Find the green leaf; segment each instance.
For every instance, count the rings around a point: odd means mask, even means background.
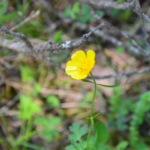
[[[130,142],[124,141],[123,141],[119,143],[115,149],[116,150],[125,150],[127,147],[129,143]]]
[[[112,8],[111,11],[111,15],[114,16],[119,16],[120,12],[120,10]]]
[[[2,0],[1,4],[2,3],[1,5],[0,3],[0,16],[4,15],[7,11],[8,7],[8,0]]]
[[[0,17],[0,21],[9,21],[15,19],[18,13],[17,11],[11,13],[1,16]]]
[[[121,14],[120,16],[122,17],[120,18],[125,20],[131,17],[132,13],[132,11],[130,10],[126,10],[122,13]]]
[[[58,107],[60,104],[60,100],[54,95],[48,95],[46,99],[47,103],[52,107]]]
[[[78,19],[79,22],[84,23],[88,23],[86,22],[90,21],[94,19],[94,17],[91,13],[90,15],[90,9],[88,5],[84,3],[83,5],[82,3],[81,10],[81,17],[79,18]]]
[[[37,134],[37,131],[35,130],[33,131],[31,131],[27,133],[24,135],[22,135],[17,139],[13,142],[13,147],[14,145],[16,147],[18,144],[19,146],[22,141],[28,141],[30,138],[31,137],[36,134]]]
[[[80,4],[79,2],[75,2],[73,6],[72,11],[76,14],[80,13],[79,12],[80,6],[79,8]]]
[[[124,0],[117,0],[118,3],[124,3]]]
[[[110,147],[102,143],[97,143],[99,144],[95,146],[93,150],[112,150]]]
[[[24,15],[25,13],[26,15],[27,11],[31,5],[31,0],[28,0],[26,4],[25,5],[21,5],[21,7],[20,11],[24,12],[23,13]]]
[[[53,138],[59,135],[59,132],[55,129],[57,125],[58,126],[61,122],[61,118],[59,117],[55,117],[51,116],[51,117],[40,116],[36,116],[35,119],[35,124],[38,125],[42,127],[42,131],[41,136],[46,139],[46,140],[50,142],[51,140],[52,142]]]
[[[98,85],[106,87],[111,87],[109,88],[114,87],[119,86],[117,85],[107,85],[99,84],[95,84]],[[94,82],[84,79],[82,79],[82,81],[90,83],[94,83]]]
[[[126,41],[126,44],[130,46],[132,46],[132,43],[130,41]]]
[[[100,17],[104,16],[104,12],[102,11],[96,11],[96,12]]]
[[[36,27],[40,28],[44,28],[45,26],[41,23],[36,20],[30,20],[30,23]]]
[[[68,7],[64,10],[64,14],[68,17],[70,16],[71,8],[72,7]]]
[[[22,119],[30,119],[34,113],[36,113],[40,111],[41,109],[39,105],[35,102],[33,100],[30,96],[22,95],[20,95],[20,105],[19,110],[20,110],[19,114],[19,118]]]
[[[137,141],[134,146],[135,149],[138,150],[149,150],[149,146],[144,143],[140,141]]]
[[[96,143],[99,144],[100,143],[104,143],[108,141],[109,137],[109,133],[106,127],[105,123],[104,123],[101,121],[99,121],[95,126],[95,130],[97,137],[96,135],[97,139],[96,137]]]
[[[117,46],[117,50],[116,48],[117,53],[123,53],[124,52],[124,48],[120,46],[118,48]]]
[[[66,147],[65,150],[78,150],[72,145],[70,145]]]
[[[69,129],[72,133],[73,134],[69,135],[69,140],[73,142],[79,141],[83,135],[84,135],[88,132],[87,131],[88,126],[86,125],[85,124],[82,128],[80,124],[81,123],[75,122],[72,124],[73,125],[69,127]]]
[[[83,146],[82,148],[81,144],[77,143],[73,143],[75,144],[70,145],[65,148],[65,150],[83,150]]]
[[[71,17],[72,19],[76,19],[76,15],[75,14],[72,10],[71,7],[69,7],[64,10],[64,14],[68,17]]]
[[[54,41],[57,42],[62,42],[63,41],[62,38],[62,31],[61,30],[57,31],[54,35]]]
[[[11,40],[15,37],[11,35],[6,35],[7,40],[8,39],[12,39]]]
[[[97,117],[101,112],[97,112],[99,113],[94,114],[93,118]]]
[[[84,97],[83,100],[82,98],[80,102],[79,102],[81,106],[85,105],[85,103],[87,103],[91,102],[91,101],[93,94],[92,92],[87,92]]]
[[[32,70],[31,69],[29,66],[22,66],[24,65],[20,66],[21,76],[21,78],[23,82],[32,81],[35,75],[35,72]]]
[[[40,84],[36,83],[35,85],[34,83],[34,89],[32,93],[34,96],[38,96],[38,95],[40,92],[42,88]]]
[[[89,15],[84,15],[80,18],[78,18],[78,21],[82,23],[87,23],[89,21],[93,20],[94,18],[92,14],[87,14]]]
[[[81,10],[82,8],[81,14],[83,15],[87,15],[88,14],[89,16],[90,12],[90,9],[88,5],[84,3],[83,2],[82,6]]]
[[[135,108],[133,111],[134,112],[132,116],[132,120],[130,122],[130,135],[131,145],[136,146],[137,144],[141,145],[138,147],[142,147],[143,146],[144,148],[144,145],[141,141],[140,143],[139,131],[138,129],[140,125],[141,125],[144,120],[146,113],[149,112],[150,108],[149,101],[150,103],[150,91],[146,91],[148,92],[143,93],[140,98],[140,100],[136,103],[136,107]]]
[[[37,145],[32,144],[27,142],[24,142],[19,145],[21,145],[28,148],[36,150],[49,150],[45,148]]]

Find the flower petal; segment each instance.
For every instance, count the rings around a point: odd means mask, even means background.
[[[76,52],[71,56],[71,59],[74,61],[79,61],[85,58],[86,58],[85,52],[81,50],[80,50]]]
[[[92,50],[88,50],[87,53],[87,58],[91,60],[94,60],[95,62],[95,52]]]
[[[76,74],[71,75],[72,78],[77,80],[86,78],[88,76],[86,75],[81,75],[78,73],[74,73]]]
[[[76,62],[72,61],[68,61],[66,67],[66,69],[65,70],[68,75],[71,75],[77,72],[77,67]]]

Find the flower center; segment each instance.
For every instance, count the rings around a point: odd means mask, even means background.
[[[78,69],[78,71],[80,75],[84,75],[87,74],[88,75],[91,69],[92,65],[91,64],[91,60],[86,58],[84,59],[83,59],[80,61],[79,62],[77,67]]]

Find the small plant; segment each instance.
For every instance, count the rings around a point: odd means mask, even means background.
[[[41,136],[46,139],[46,140],[50,142],[50,140],[51,142],[53,138],[58,136],[59,134],[59,133],[56,129],[56,128],[61,122],[61,118],[59,117],[52,117],[54,116],[48,117],[42,116],[39,116],[35,117],[35,125],[37,125],[42,127],[40,133],[41,131]]]
[[[101,122],[96,123],[95,127],[95,131],[93,135],[90,138],[89,143],[89,147],[87,147],[87,145],[88,137],[86,136],[88,132],[88,125],[81,126],[81,124],[77,122],[74,122],[69,128],[69,129],[72,133],[69,135],[69,139],[71,143],[72,144],[68,146],[64,149],[67,150],[88,150],[86,149],[93,150],[111,150],[111,148],[105,144],[109,139],[109,134],[108,130],[103,122],[99,121]]]
[[[149,111],[150,111],[150,104],[149,106],[150,98],[150,93],[149,91],[144,93],[143,93],[140,98],[140,99],[136,104],[136,106],[133,112],[132,121],[131,119],[130,128],[130,141],[132,146],[138,150],[144,149],[142,150],[148,150],[149,148],[146,144],[142,142],[142,141],[139,137],[139,131],[138,129],[139,127],[142,123],[144,119],[145,114]]]
[[[89,129],[87,137],[82,140],[81,137],[87,133],[87,125],[84,125],[82,128],[81,125],[79,123],[75,123],[70,127],[70,131],[73,133],[69,136],[69,140],[71,141],[72,145],[66,147],[66,150],[84,150],[82,149],[89,150],[99,150],[103,149],[105,150],[110,148],[104,143],[108,140],[109,136],[109,134],[103,122],[98,122],[95,127],[94,124],[94,118],[100,114],[100,112],[96,114],[93,114],[94,101],[95,99],[97,89],[97,85],[99,85],[107,87],[115,87],[113,86],[104,85],[100,84],[96,84],[95,78],[93,76],[91,72],[91,70],[94,66],[95,62],[95,52],[91,50],[88,50],[86,54],[85,53],[84,51],[80,50],[76,52],[71,56],[71,59],[73,60],[68,61],[66,67],[66,73],[72,77],[74,79],[78,80],[82,79],[82,81],[92,83],[94,83],[94,92],[91,109],[91,116],[86,118],[90,120],[90,129]],[[85,78],[89,75],[90,74],[94,82],[87,80],[83,79]],[[92,136],[92,130],[94,127],[95,131],[94,136]]]

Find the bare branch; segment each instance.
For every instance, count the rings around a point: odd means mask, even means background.
[[[113,26],[108,22],[99,16],[95,11],[92,5],[89,4],[89,6],[91,10],[91,12],[93,15],[98,21],[105,22],[107,27],[110,29],[111,33],[118,34],[122,36],[128,40],[130,40],[131,43],[141,51],[144,51],[142,49],[134,39],[133,37],[126,32],[119,29],[114,26]]]
[[[140,56],[148,60],[150,60],[150,53],[149,53],[137,48],[138,47],[132,46],[128,46],[130,45],[125,44],[114,37],[105,33],[105,32],[100,30],[96,30],[95,32],[95,36],[96,35],[100,37],[105,40],[109,41],[114,44],[118,45],[116,46],[121,46],[128,50],[129,51],[130,51],[137,55],[138,56]],[[75,23],[74,24],[75,26],[82,30],[87,30],[91,31],[89,30],[94,30],[94,27],[86,25],[87,24]]]
[[[127,2],[120,4],[116,2],[111,1],[99,0],[79,0],[82,2],[89,3],[95,5],[99,7],[108,8],[112,8],[124,10],[132,9],[134,7],[135,3],[135,1],[129,2]]]
[[[2,26],[0,26],[0,30],[6,34],[8,34],[19,38],[25,42],[28,47],[28,49],[33,47],[32,46],[32,45],[29,40],[28,40],[24,34],[20,33],[16,33],[12,31],[10,31],[4,27]]]
[[[105,27],[105,23],[102,23],[95,28],[92,29],[94,30],[90,30],[89,33],[85,34],[79,39],[75,41],[73,40],[66,41],[63,43],[53,43],[48,41],[41,44],[32,44],[32,48],[33,48],[35,52],[48,51],[52,51],[68,49],[77,47],[83,44],[88,41],[89,36],[98,29],[101,29],[104,25]],[[13,42],[10,40],[4,39],[3,43],[2,41],[2,46],[6,47],[15,51],[22,52],[29,52],[29,49],[24,43],[20,42]],[[3,29],[6,34],[10,34],[18,37],[22,36],[21,37],[25,35],[18,33],[17,33],[10,31],[3,27],[2,29]]]

